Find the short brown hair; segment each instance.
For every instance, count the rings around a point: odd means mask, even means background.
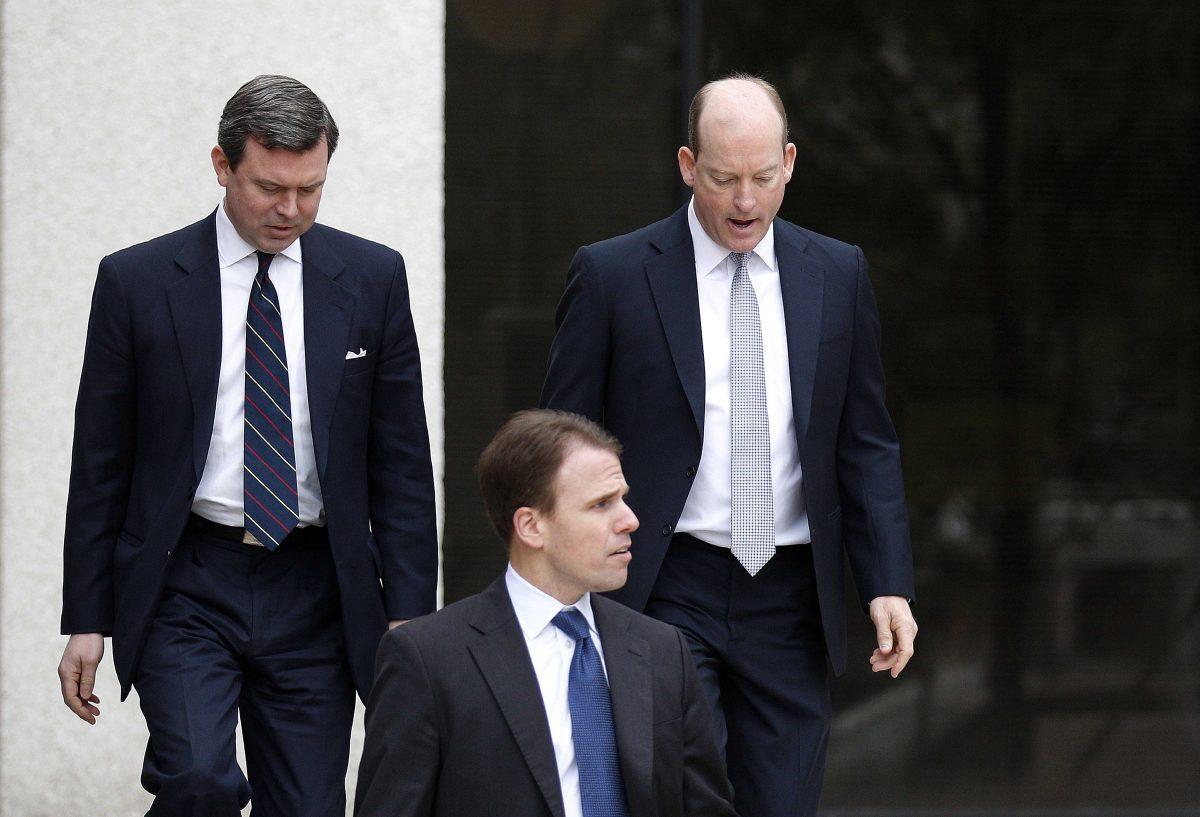
[[[517,412],[503,424],[481,455],[476,469],[487,513],[495,531],[507,546],[513,533],[512,517],[518,508],[531,507],[546,513],[553,512],[555,503],[554,483],[558,472],[574,444],[606,450],[618,456],[621,452],[620,444],[613,435],[592,421],[579,415],[555,410],[537,409]]]
[[[780,116],[782,129],[782,144],[786,145],[788,141],[788,128],[787,117],[783,102],[776,88],[760,76],[737,72],[705,84],[697,91],[689,107],[688,122],[688,146],[694,156],[698,154],[700,149],[698,125],[708,93],[715,84],[729,80],[738,80],[753,83],[765,92]]]

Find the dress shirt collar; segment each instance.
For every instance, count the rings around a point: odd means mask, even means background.
[[[216,211],[216,226],[218,257],[221,268],[226,268],[255,253],[257,249],[244,240],[237,231],[225,210],[224,198]],[[293,243],[279,253],[299,264],[302,264],[301,245],[298,237]]]
[[[697,271],[701,277],[710,277],[715,273],[729,255],[731,251],[716,243],[706,232],[696,216],[693,197],[688,206],[688,222],[691,234]],[[753,251],[764,263],[768,269],[774,271],[776,267],[772,220],[765,235]]]
[[[573,605],[565,605],[530,583],[516,571],[510,562],[506,571],[505,578],[507,589],[519,623],[526,640],[532,640],[540,635],[560,611],[569,607],[579,610],[588,622],[589,630],[594,638],[598,635],[590,602],[590,594],[586,593]]]

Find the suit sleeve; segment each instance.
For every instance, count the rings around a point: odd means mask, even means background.
[[[912,552],[897,435],[885,405],[885,385],[880,349],[880,322],[865,258],[858,247],[857,289],[853,335],[846,394],[841,419],[837,451],[837,473],[842,511],[843,539],[862,604],[880,595],[896,595],[914,599]]]
[[[124,523],[133,469],[136,414],[136,385],[129,308],[118,276],[107,258],[100,265],[92,301],[75,414],[75,429],[65,523],[63,599],[61,633],[111,633],[114,617],[113,557],[116,541]]]
[[[601,289],[601,283],[592,268],[588,248],[584,247],[577,252],[572,262],[565,291],[556,312],[556,332],[551,349],[546,377],[538,406],[581,414],[598,423],[603,424],[610,351],[608,313]]]
[[[711,707],[700,688],[692,658],[682,634],[676,632],[680,652],[683,687],[683,790],[682,794],[683,814],[699,817],[737,817],[731,804],[732,793],[721,752],[717,745],[711,717]]]
[[[434,485],[423,397],[420,357],[412,318],[403,260],[398,255],[387,307],[387,320],[373,385],[369,439],[369,502],[372,531],[381,559],[385,611],[389,619],[411,619],[435,610],[438,556]]]
[[[354,810],[355,817],[429,817],[433,812],[438,775],[440,749],[434,693],[420,650],[403,626],[384,636],[376,661],[376,675],[366,707],[364,748],[359,767]]]

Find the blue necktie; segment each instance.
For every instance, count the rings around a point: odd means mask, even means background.
[[[273,255],[258,251],[259,269],[251,288],[247,313],[244,427],[244,503],[245,529],[269,549],[274,550],[298,523],[298,496],[286,351],[278,295],[268,275]]]
[[[551,622],[575,641],[575,649],[569,671],[568,698],[583,817],[628,817],[629,814],[617,750],[609,689],[600,659],[589,633],[588,622],[579,611],[573,608],[560,611]]]

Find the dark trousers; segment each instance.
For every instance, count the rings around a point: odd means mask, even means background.
[[[294,532],[275,552],[188,529],[171,558],[165,587],[140,660],[135,685],[150,733],[141,784],[156,797],[147,817],[236,817],[251,798],[255,817],[343,817],[345,810],[345,783],[355,693],[346,657],[338,591],[330,549],[323,531]],[[240,714],[249,781],[236,762],[234,734]]]
[[[822,783],[831,715],[827,664],[809,545],[782,547],[758,574],[752,578],[727,549],[711,546],[683,533],[672,539],[645,613],[678,627],[687,637],[703,688],[714,708],[719,743],[724,749],[736,810],[743,817],[809,817],[816,814]]]

